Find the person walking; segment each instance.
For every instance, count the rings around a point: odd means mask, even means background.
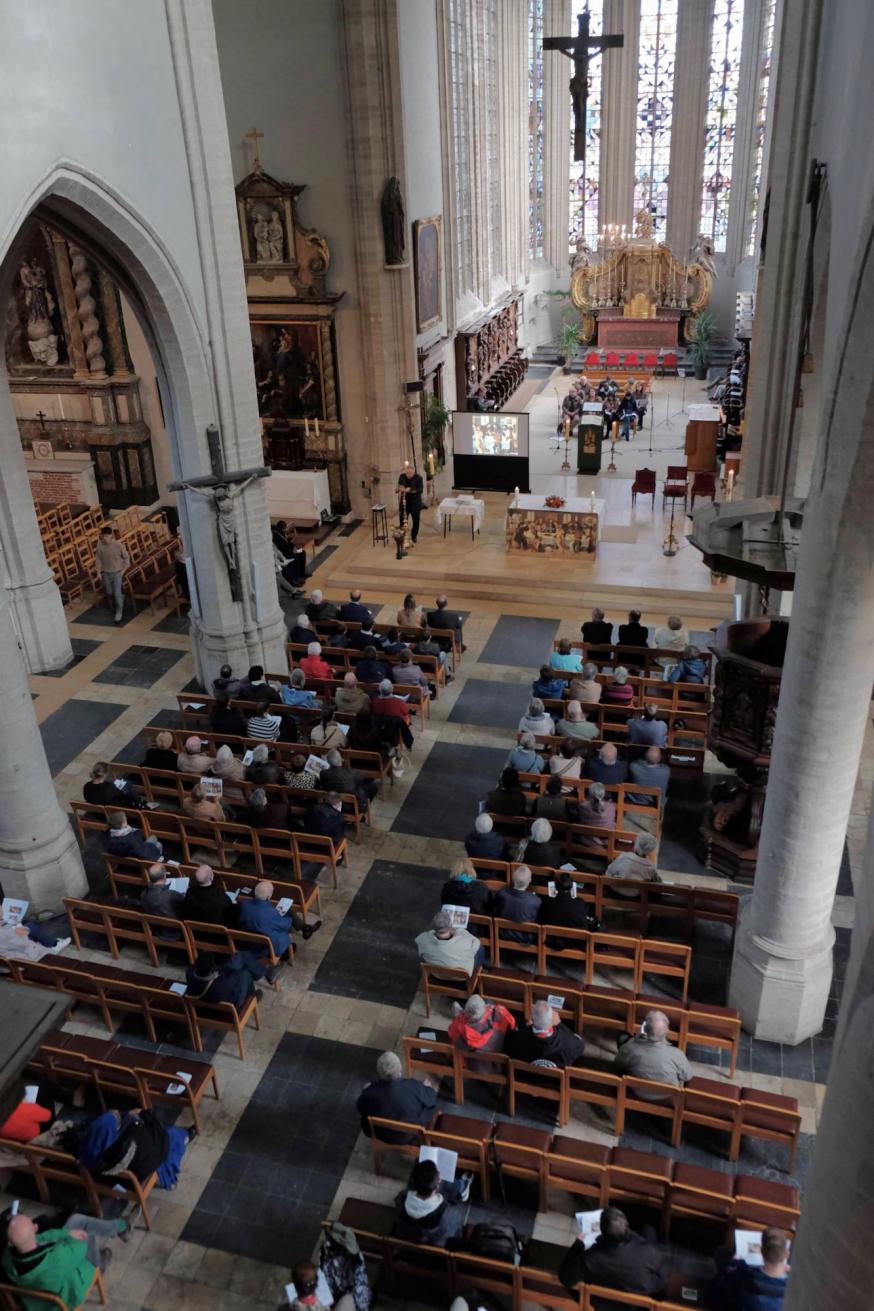
[[[107,600],[115,609],[114,620],[116,624],[122,622],[124,601],[122,586],[124,572],[130,567],[131,561],[128,551],[124,544],[116,538],[111,527],[107,526],[101,530],[100,537],[96,547],[96,562],[101,574]]]

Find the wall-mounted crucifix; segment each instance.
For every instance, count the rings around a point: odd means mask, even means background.
[[[543,50],[557,50],[573,59],[574,72],[570,84],[574,115],[574,161],[585,161],[586,111],[589,60],[609,48],[618,48],[624,45],[624,35],[604,35],[596,37],[590,36],[590,13],[586,10],[578,16],[578,35],[574,37],[545,37],[542,43]]]
[[[212,473],[168,484],[168,491],[186,490],[211,501],[215,513],[219,542],[226,562],[232,597],[237,602],[242,602],[243,596],[238,564],[236,523],[234,501],[252,481],[270,476],[271,468],[262,466],[231,472],[225,470],[220,432],[214,424],[206,429]]]

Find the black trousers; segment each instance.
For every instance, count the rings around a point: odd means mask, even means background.
[[[419,531],[421,509],[418,507],[414,508],[410,508],[408,512],[410,520],[410,525],[411,539],[414,543],[417,539]]]

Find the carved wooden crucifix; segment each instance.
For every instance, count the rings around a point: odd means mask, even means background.
[[[260,466],[232,472],[225,471],[220,432],[214,424],[206,429],[212,473],[168,484],[168,490],[175,491],[184,490],[211,500],[215,513],[219,541],[227,566],[232,598],[242,603],[242,589],[238,566],[236,525],[234,500],[252,481],[271,476],[270,467]]]
[[[574,37],[544,37],[542,44],[543,50],[557,50],[573,59],[574,71],[570,84],[574,115],[574,161],[585,161],[586,111],[589,60],[609,48],[618,48],[624,45],[624,35],[604,35],[596,37],[590,36],[590,15],[587,9],[578,16],[578,35]]]
[[[261,171],[261,165],[258,141],[265,136],[254,127],[248,133],[244,134],[246,140],[251,138],[252,142],[253,160],[252,171],[257,172]]]

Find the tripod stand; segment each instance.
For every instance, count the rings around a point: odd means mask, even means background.
[[[682,391],[681,408],[672,415],[671,418],[688,413],[685,406],[685,396],[687,372],[687,369],[679,370],[678,368],[678,374],[682,379]]]

